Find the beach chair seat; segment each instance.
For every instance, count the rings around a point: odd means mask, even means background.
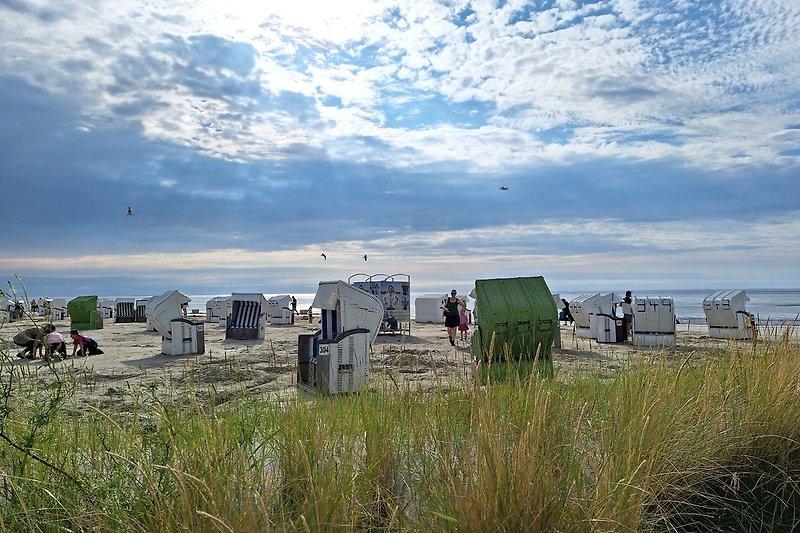
[[[231,298],[230,314],[227,319],[226,330],[226,339],[245,340],[263,340],[266,335],[266,300],[262,293],[232,293]]]
[[[130,323],[136,321],[136,306],[135,299],[131,298],[117,298],[114,303],[114,309],[116,314],[115,321],[117,323]]]
[[[147,303],[152,297],[146,297],[135,300],[134,321],[138,323],[147,323],[146,308]]]

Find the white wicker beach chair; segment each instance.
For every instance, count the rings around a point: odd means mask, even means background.
[[[187,305],[192,299],[175,289],[149,299],[145,307],[145,313],[147,320],[162,336],[162,352],[169,355],[176,355],[198,353],[204,353],[204,329],[202,323],[195,323],[183,318],[183,306]]]
[[[708,335],[713,338],[746,340],[751,338],[755,329],[755,323],[752,314],[746,311],[746,303],[749,299],[746,294],[745,290],[719,290],[706,297],[702,303],[708,326]]]

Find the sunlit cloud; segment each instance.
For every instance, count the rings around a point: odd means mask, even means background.
[[[249,276],[279,280],[339,277],[358,269],[413,270],[422,284],[448,284],[447,275],[465,284],[472,277],[546,271],[564,285],[634,276],[653,281],[669,275],[692,281],[757,272],[772,280],[796,280],[800,159],[797,43],[800,38],[800,4],[786,0],[656,4],[634,0],[527,2],[387,0],[260,2],[241,0],[50,2],[0,2],[0,117],[6,126],[0,136],[0,175],[13,235],[0,245],[0,272],[76,276],[120,274],[137,279],[235,280]],[[123,218],[129,204],[137,215]]]

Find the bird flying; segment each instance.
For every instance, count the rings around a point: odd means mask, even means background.
[[[367,261],[368,257],[365,253],[365,255],[363,257],[364,260]]]
[[[506,186],[501,186],[500,185],[499,190],[503,191],[507,191],[510,189]]]
[[[131,207],[129,206],[127,210],[126,216],[133,216],[134,214]]]
[[[325,260],[327,259],[327,257],[325,253],[321,253],[321,257]]]

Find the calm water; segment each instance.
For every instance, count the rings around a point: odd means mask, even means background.
[[[796,321],[800,312],[800,289],[744,289],[749,299],[746,305],[746,310],[755,315],[759,323],[764,324],[767,320],[780,323]],[[633,296],[662,296],[673,297],[677,319],[682,322],[705,323],[705,316],[702,305],[704,298],[720,289],[686,289],[682,290],[633,290]],[[584,293],[563,293],[561,296],[568,300]],[[585,291],[589,292],[604,292],[602,291]]]

